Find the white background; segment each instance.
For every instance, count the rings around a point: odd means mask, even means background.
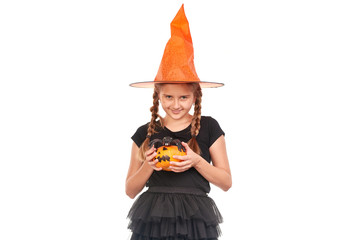
[[[227,148],[233,176],[233,186],[227,193],[213,186],[211,196],[216,202],[224,217],[222,240],[305,239],[360,239],[359,153],[360,139],[359,90],[360,66],[360,10],[355,1],[256,1],[184,1],[194,44],[196,72],[202,80],[224,82],[226,87],[203,90],[203,115],[210,115],[217,119],[226,134]],[[130,88],[128,84],[138,81],[152,81],[157,73],[165,45],[170,36],[170,23],[181,5],[181,1],[66,1],[13,1],[0,2],[0,203],[0,239],[128,239],[126,215],[133,201],[125,195],[124,186],[130,156],[131,136],[139,126],[150,120],[152,90]]]

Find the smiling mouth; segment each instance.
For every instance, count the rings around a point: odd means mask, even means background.
[[[180,110],[170,110],[173,112],[171,113],[178,114],[182,111]]]

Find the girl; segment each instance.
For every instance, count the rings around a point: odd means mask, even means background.
[[[149,189],[139,196],[130,210],[128,216],[130,220],[129,227],[133,232],[131,239],[154,240],[217,239],[220,234],[219,223],[223,222],[221,215],[212,199],[206,195],[210,190],[209,182],[227,191],[232,185],[231,174],[226,151],[224,133],[215,119],[201,115],[201,108],[202,92],[201,87],[212,87],[223,86],[219,83],[200,82],[196,74],[193,62],[192,43],[187,21],[182,6],[172,23],[172,36],[166,47],[160,68],[154,82],[136,83],[131,85],[137,87],[154,86],[153,105],[150,109],[151,113],[151,122],[139,127],[132,137],[133,141],[130,164],[126,181],[126,194],[131,198],[135,198],[146,185]],[[170,171],[164,171],[156,166],[158,160],[154,160],[157,153],[154,145],[149,149],[149,142],[154,139],[161,139],[165,137],[170,137],[181,140],[187,155],[183,156],[173,156],[181,162],[171,162]],[[158,113],[160,102],[166,117],[161,117]],[[194,104],[194,115],[189,114]]]

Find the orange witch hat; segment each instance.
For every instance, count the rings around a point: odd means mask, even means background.
[[[184,5],[184,3],[171,23],[171,37],[166,45],[161,63],[157,74],[154,81],[146,82],[140,82],[129,84],[133,87],[143,87],[141,88],[153,87],[155,83],[193,83],[191,82],[199,83],[201,87],[219,87],[224,85],[223,83],[205,82],[200,81],[195,70],[194,61],[194,53],[192,40],[190,32],[189,24],[184,11]]]

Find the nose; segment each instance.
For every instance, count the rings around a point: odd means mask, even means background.
[[[180,107],[180,104],[178,99],[175,99],[173,105],[174,108],[176,109]]]

